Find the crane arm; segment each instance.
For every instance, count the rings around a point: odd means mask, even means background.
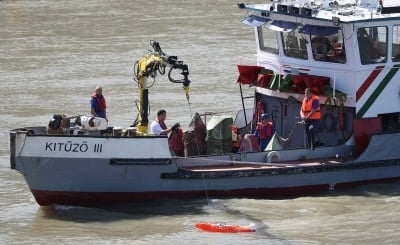
[[[166,67],[170,67],[168,74],[168,79],[173,83],[182,83],[187,100],[189,100],[189,88],[190,80],[188,79],[189,73],[188,66],[181,61],[178,60],[177,56],[167,56],[162,50],[158,42],[154,41],[150,41],[154,51],[149,55],[141,57],[135,64],[135,79],[137,80],[139,92],[138,97],[138,110],[139,112],[137,121],[134,126],[137,126],[137,135],[146,135],[148,130],[148,125],[149,121],[148,117],[149,99],[149,95],[147,81],[149,77],[155,78],[158,73],[164,76]],[[172,77],[172,71],[177,69],[181,71],[181,75],[184,76],[180,79],[176,79]]]

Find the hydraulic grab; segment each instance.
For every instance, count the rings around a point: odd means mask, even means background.
[[[177,56],[167,56],[162,50],[158,42],[151,40],[150,43],[154,51],[150,54],[142,57],[136,61],[134,69],[135,73],[134,75],[138,85],[139,92],[137,104],[138,112],[138,116],[134,124],[136,127],[136,135],[146,135],[148,130],[149,117],[149,93],[148,89],[152,86],[148,84],[148,78],[152,77],[154,80],[157,74],[165,75],[166,67],[170,67],[168,74],[168,78],[172,83],[182,83],[187,100],[189,100],[189,87],[190,81],[188,78],[189,73],[188,66],[181,61],[178,60]],[[181,70],[182,79],[176,79],[172,78],[172,71],[176,69]]]

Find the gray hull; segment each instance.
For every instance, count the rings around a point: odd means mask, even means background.
[[[254,197],[269,198],[297,196],[362,184],[400,180],[400,156],[395,150],[400,138],[400,134],[375,135],[367,149],[358,159],[338,159],[330,157],[321,158],[320,156],[334,156],[337,151],[342,155],[349,154],[349,149],[345,146],[319,148],[312,152],[307,149],[299,149],[276,151],[280,159],[277,163],[266,163],[268,152],[226,154],[228,155],[181,158],[172,157],[165,150],[166,138],[131,138],[127,139],[108,137],[67,137],[30,135],[22,131],[11,133],[11,166],[22,173],[36,200],[41,205],[60,204],[83,205],[97,205],[165,198],[180,198],[213,196],[218,197]],[[60,144],[49,146],[49,142],[70,142],[73,146],[85,142],[90,149],[101,144],[102,152],[70,152],[64,152]],[[143,158],[141,152],[147,147],[147,154],[154,154],[153,157]],[[298,161],[306,152],[310,157]],[[107,147],[115,152],[108,156]],[[136,150],[132,145],[145,147]],[[42,148],[31,149],[41,144]],[[114,151],[121,148],[119,153]],[[38,149],[45,149],[41,153]]]

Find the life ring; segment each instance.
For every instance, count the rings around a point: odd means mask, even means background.
[[[332,132],[336,130],[336,121],[337,121],[334,116],[330,113],[324,113],[322,118],[322,122],[323,128],[327,130],[328,132]]]
[[[338,128],[339,130],[344,131],[345,129],[345,114],[342,112],[337,114]]]
[[[210,232],[229,233],[249,232],[255,232],[255,230],[248,227],[235,225],[218,224],[206,223],[198,223],[194,226],[197,228],[204,231]]]
[[[272,151],[268,153],[266,157],[266,163],[272,163],[273,160],[280,160],[281,158],[280,153],[277,151]]]

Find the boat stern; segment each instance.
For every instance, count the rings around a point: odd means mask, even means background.
[[[23,143],[28,132],[28,130],[26,130],[14,129],[9,132],[10,134],[9,142],[10,154],[10,167],[11,169],[15,169],[20,171],[17,167],[16,160],[18,156],[18,152],[21,152],[21,148],[23,147]]]
[[[37,127],[37,129],[33,128],[21,128],[10,130],[9,135],[9,139],[10,159],[10,167],[11,169],[15,169],[21,172],[21,169],[18,168],[17,160],[24,146],[25,141],[28,134],[32,133],[36,130],[42,132],[44,127]]]

